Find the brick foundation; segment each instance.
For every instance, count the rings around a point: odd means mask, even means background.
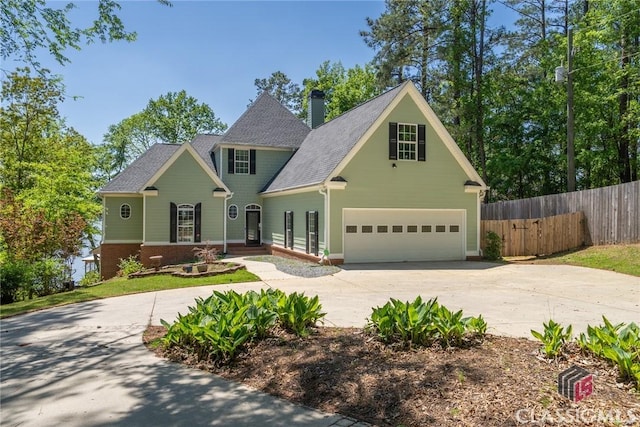
[[[103,280],[107,280],[116,276],[119,269],[118,266],[120,259],[125,259],[132,255],[134,256],[138,256],[140,251],[140,244],[103,244],[100,247],[100,272]]]
[[[155,246],[145,246],[144,244],[140,246],[140,259],[144,266],[148,268],[152,267],[150,259],[151,256],[162,256],[161,265],[166,265],[177,264],[192,261],[196,258],[193,251],[193,248],[203,248],[206,246],[203,242],[191,245],[177,245]],[[222,253],[222,245],[210,245],[210,247],[214,247],[218,249],[219,253]]]
[[[307,261],[318,262],[320,261],[321,257],[310,254],[303,253],[286,248],[274,245],[265,245],[270,253],[273,255],[280,256],[286,258],[299,259]],[[340,265],[344,263],[344,259],[331,259],[331,265]],[[326,260],[324,264],[329,264]]]

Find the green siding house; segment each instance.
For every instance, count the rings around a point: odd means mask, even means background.
[[[271,253],[316,260],[327,258],[333,263],[390,262],[433,260],[462,260],[480,256],[480,204],[487,187],[412,83],[406,82],[324,124],[323,93],[314,90],[310,97],[309,123],[301,121],[267,93],[262,93],[224,135],[200,135],[185,144],[156,144],[100,190],[104,208],[101,271],[104,278],[115,276],[119,260],[135,254],[148,266],[150,256],[162,255],[164,264],[192,259],[194,247],[210,244],[229,254],[242,247],[260,247]]]

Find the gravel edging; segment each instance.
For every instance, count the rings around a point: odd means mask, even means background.
[[[292,275],[305,278],[312,278],[330,275],[337,273],[342,270],[337,266],[323,265],[292,259],[271,255],[266,255],[262,256],[255,256],[245,257],[245,259],[251,261],[266,262],[274,264],[279,271]]]

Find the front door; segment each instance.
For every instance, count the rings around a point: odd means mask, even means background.
[[[246,210],[246,246],[256,246],[260,245],[260,210]]]

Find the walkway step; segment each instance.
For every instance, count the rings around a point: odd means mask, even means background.
[[[240,246],[235,247],[228,247],[228,255],[239,256],[262,255],[268,255],[269,253],[266,247],[262,246],[248,247]]]

